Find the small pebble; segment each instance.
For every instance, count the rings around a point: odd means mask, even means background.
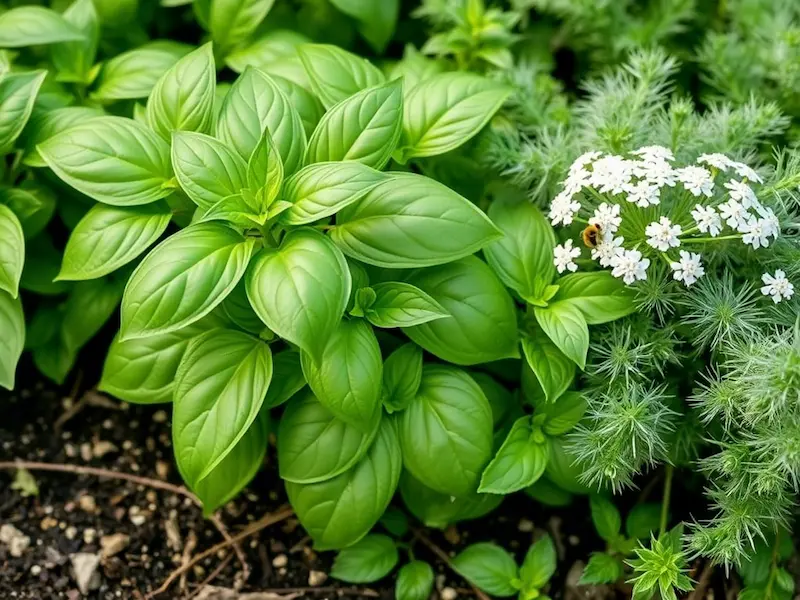
[[[93,528],[87,528],[83,533],[83,540],[86,545],[91,544],[95,541],[97,534],[96,530]]]
[[[77,528],[74,526],[69,526],[65,531],[65,536],[70,540],[74,540],[77,535]]]
[[[32,576],[36,577],[36,576],[40,575],[41,571],[42,571],[42,567],[38,565],[33,565],[30,570]]]
[[[147,520],[146,516],[142,514],[136,514],[131,516],[130,515],[130,520],[135,526],[139,527],[143,525]]]
[[[281,568],[287,566],[288,562],[288,557],[284,554],[280,554],[273,559],[272,564],[275,568]]]
[[[153,415],[153,421],[157,423],[163,423],[167,421],[168,416],[165,410],[157,410]]]
[[[459,596],[456,590],[450,587],[446,587],[442,589],[441,594],[441,600],[454,600]]]
[[[528,533],[534,531],[534,524],[531,520],[522,518],[519,522],[518,527],[518,531]]]
[[[97,507],[95,498],[92,496],[87,494],[81,496],[78,500],[78,507],[85,512],[90,513],[94,513]]]
[[[309,572],[308,581],[309,586],[314,587],[322,585],[328,578],[327,574],[321,571],[315,571],[313,570]]]

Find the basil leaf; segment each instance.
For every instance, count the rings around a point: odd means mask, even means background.
[[[19,220],[25,239],[30,239],[36,236],[48,225],[56,209],[56,197],[51,189],[37,184],[31,181],[24,181],[16,187],[10,188],[0,188],[0,204],[5,204],[16,215]]]
[[[290,175],[301,167],[306,148],[306,137],[302,122],[286,96],[269,76],[253,68],[248,68],[234,83],[223,103],[217,125],[217,137],[237,152],[242,159],[247,161],[260,140],[264,129],[268,129],[282,159],[285,175]]]
[[[68,239],[58,280],[81,280],[94,279],[112,272],[135,259],[160,237],[169,224],[172,214],[166,202],[160,201],[148,205],[133,207],[117,207],[99,204],[94,206],[79,222]]]
[[[0,330],[3,334],[0,338],[0,387],[10,390],[14,389],[16,368],[25,344],[25,321],[21,301],[13,297],[5,291],[0,290]]]
[[[544,393],[547,402],[554,402],[568,389],[575,377],[575,363],[562,352],[538,326],[531,335],[522,337],[522,348],[527,362],[534,374]]]
[[[22,131],[31,115],[37,95],[46,75],[46,71],[32,71],[19,73],[10,73],[0,78],[0,151],[4,154],[9,152]]]
[[[304,129],[307,136],[311,136],[326,111],[318,99],[309,91],[301,85],[285,77],[270,72],[267,68],[265,71],[270,74],[274,82],[283,92],[300,117]],[[293,56],[299,61],[296,51]]]
[[[466,495],[476,491],[481,473],[491,457],[492,435],[492,418],[490,406],[479,386],[464,372],[453,367],[441,365],[426,365],[423,369],[421,384],[415,398],[400,415],[398,429],[402,446],[404,466],[421,482],[437,491],[454,496]]]
[[[64,42],[53,45],[50,50],[51,59],[58,73],[58,80],[64,82],[73,82],[81,84],[90,83],[92,78],[91,72],[95,62],[99,38],[99,27],[98,16],[92,0],[75,0],[63,13],[64,20],[71,24],[74,28],[82,33],[83,39],[76,41]]]
[[[262,409],[253,423],[221,462],[202,480],[194,485],[193,490],[203,504],[203,514],[209,516],[218,508],[224,505],[241,491],[252,479],[264,463],[268,443],[269,425],[269,410]]]
[[[337,216],[337,223],[331,232],[331,239],[348,255],[366,263],[387,268],[411,268],[438,265],[470,255],[500,236],[499,232],[484,213],[463,197],[435,181],[419,175],[408,173],[397,173],[375,186],[359,202]]]
[[[326,109],[330,108],[361,90],[379,85],[385,82],[385,77],[379,69],[363,58],[335,46],[326,44],[302,44],[297,49],[315,94],[319,97]]]
[[[567,448],[568,440],[566,436],[548,437],[550,448],[550,458],[545,473],[546,477],[559,488],[573,494],[588,494],[590,490],[580,479],[583,472],[574,454]]]
[[[482,493],[507,494],[524,489],[540,478],[544,472],[549,456],[549,447],[541,431],[536,432],[532,431],[530,415],[516,420],[502,445],[483,473],[478,491]]]
[[[365,312],[368,319],[374,326],[387,328],[396,327],[409,327],[436,320],[449,317],[448,313],[437,301],[421,290],[410,284],[399,282],[378,283],[372,288],[376,295],[375,300]]]
[[[323,235],[310,229],[299,229],[287,234],[279,248],[266,248],[260,251],[251,262],[246,278],[247,294],[255,311],[268,327],[278,335],[296,345],[316,358],[320,357],[328,340],[340,322],[349,297],[351,281],[348,268],[344,258],[335,246]]]
[[[370,325],[359,319],[341,322],[328,339],[320,357],[316,360],[307,354],[301,355],[301,363],[306,380],[319,401],[338,418],[364,432],[372,430],[376,414],[380,413],[383,369],[380,347]]]
[[[274,4],[274,0],[211,0],[208,22],[208,26],[212,39],[223,55],[239,42],[249,37],[258,27]]]
[[[620,513],[611,500],[599,495],[594,494],[590,496],[590,504],[591,518],[600,537],[606,541],[611,541],[619,536],[622,528],[622,522]]]
[[[216,223],[202,223],[193,225],[168,238],[151,251],[133,272],[125,290],[121,314],[121,339],[125,340],[178,330],[204,317],[230,293],[244,273],[252,252],[254,240],[245,238],[226,226]]]
[[[370,534],[365,537],[355,544],[340,551],[335,558],[330,573],[332,578],[351,583],[371,583],[386,577],[396,565],[399,559],[397,548],[394,541],[389,536],[378,534]]]
[[[423,354],[419,347],[412,343],[407,343],[395,350],[385,361],[383,371],[383,384],[384,394],[383,403],[389,413],[404,410],[413,400],[418,392],[422,377],[423,361]]]
[[[555,546],[550,536],[545,535],[529,548],[522,565],[520,569],[520,577],[523,583],[524,589],[539,589],[545,586],[556,571],[557,558]]]
[[[54,10],[38,6],[24,6],[11,9],[0,14],[0,48],[18,48],[62,42],[83,40],[84,36],[81,31],[72,25]]]
[[[93,99],[103,102],[112,102],[120,100],[147,98],[158,80],[183,56],[192,50],[191,46],[170,41],[155,41],[138,48],[119,54],[106,62],[100,75],[97,88],[91,95]]]
[[[203,480],[232,450],[256,419],[270,383],[272,375],[271,353],[268,345],[241,332],[216,329],[203,334],[190,342],[178,369],[174,386],[173,439],[176,460],[182,476],[192,487]]]
[[[172,163],[177,180],[190,199],[202,209],[207,210],[223,199],[239,193],[241,189],[247,186],[247,167],[245,161],[223,143],[205,134],[189,132],[174,132],[172,140]]]
[[[624,568],[619,559],[604,552],[593,552],[590,556],[579,581],[579,585],[585,585],[612,584],[624,576]]]
[[[634,506],[630,511],[625,521],[625,530],[629,538],[641,540],[648,538],[659,529],[660,523],[660,519],[661,505],[657,503],[642,503]]]
[[[168,196],[172,191],[165,185],[172,175],[169,157],[169,146],[155,133],[131,119],[112,116],[105,116],[83,122],[51,138],[38,146],[38,150],[47,164],[64,182],[97,201],[117,206],[129,206],[147,204]]]
[[[332,4],[343,13],[355,19],[358,23],[358,31],[376,53],[383,53],[391,39],[397,22],[400,5],[399,0],[383,0],[376,2],[365,2],[361,0],[331,0]]]
[[[25,258],[25,241],[22,227],[15,213],[7,206],[0,204],[0,292],[7,292],[13,298],[18,298],[19,284],[23,269]]]
[[[72,287],[65,305],[61,330],[61,337],[66,350],[74,356],[102,328],[115,312],[121,300],[124,286],[124,280],[106,278],[80,282]]]
[[[315,548],[321,551],[346,547],[362,539],[378,521],[388,505],[396,489],[402,468],[402,457],[395,429],[388,419],[383,419],[377,435],[364,458],[351,469],[332,479],[314,484],[286,483],[287,494],[301,524],[313,539]]]
[[[496,428],[512,413],[514,408],[519,405],[517,400],[505,387],[501,385],[491,376],[481,372],[470,372],[470,375],[481,388],[489,403],[492,410],[493,426]]]
[[[98,389],[127,402],[139,404],[172,402],[175,375],[190,341],[196,337],[216,327],[220,327],[222,323],[217,317],[211,315],[176,331],[122,342],[117,334],[112,342],[105,361]]]
[[[413,560],[405,565],[399,570],[395,587],[395,595],[398,600],[428,600],[433,590],[434,580],[434,572],[429,563],[418,560]]]
[[[149,96],[146,108],[148,121],[151,127],[165,139],[170,142],[172,131],[190,131],[202,133],[212,133],[215,115],[213,108],[215,99],[216,69],[210,42],[184,56],[165,72],[156,83]]]
[[[615,320],[633,313],[636,309],[633,300],[635,295],[634,291],[620,280],[614,277],[607,271],[568,274],[555,282],[559,287],[550,304],[563,302],[576,307],[583,315],[589,325],[600,324]]]
[[[587,403],[582,394],[578,392],[567,392],[560,396],[556,402],[536,406],[536,415],[542,415],[546,417],[543,425],[543,429],[545,433],[551,436],[555,436],[562,435],[574,428],[583,417],[586,411]]]
[[[70,286],[64,282],[54,282],[53,279],[58,275],[62,255],[55,248],[48,232],[42,232],[33,239],[26,243],[26,253],[25,262],[19,288],[42,295],[49,296],[59,295],[67,292]]]
[[[275,146],[268,129],[264,128],[261,139],[249,158],[247,168],[247,180],[251,191],[255,192],[257,203],[258,215],[266,214],[279,193],[283,182],[283,166],[281,157]]]
[[[271,75],[276,74],[286,77],[282,69],[290,62],[300,63],[297,51],[297,47],[310,41],[308,37],[295,31],[284,29],[277,29],[266,32],[260,37],[235,49],[224,58],[227,66],[237,73],[243,73],[248,66],[255,67]],[[303,77],[301,81],[294,82],[304,87],[309,86],[305,73],[300,67]]]
[[[284,403],[305,387],[306,383],[302,370],[299,352],[292,350],[285,350],[273,356],[273,365],[274,375],[264,403],[269,408],[276,407]]]
[[[101,109],[90,107],[67,107],[52,110],[33,116],[19,138],[25,150],[24,156],[22,161],[25,165],[33,167],[46,167],[47,165],[37,150],[37,146],[60,132],[68,129],[75,125],[93,118],[105,115]]]
[[[443,154],[460,146],[477,134],[501,106],[510,93],[510,88],[479,76],[463,72],[452,72],[435,75],[420,83],[406,94],[404,106],[404,145],[399,152],[402,161],[415,157],[425,157]]]
[[[378,169],[384,168],[399,140],[402,128],[402,109],[403,103],[402,80],[396,80],[391,82],[363,90],[335,105],[324,115],[309,141],[306,160],[310,163],[333,161],[353,160]]]
[[[443,360],[460,365],[471,365],[519,356],[516,310],[511,297],[492,271],[486,264],[473,256],[449,264],[414,272],[406,281],[427,293],[447,311],[450,317],[404,329],[405,333],[420,346]]]
[[[338,418],[322,404],[312,393],[308,392],[303,397],[293,400],[287,407],[281,420],[278,436],[278,458],[281,479],[297,483],[314,483],[328,480],[350,469],[365,455],[377,434],[381,418],[380,413],[376,411],[369,429],[361,430]]]
[[[537,321],[545,333],[565,356],[577,364],[581,369],[585,368],[586,359],[589,343],[589,335],[587,323],[580,310],[571,304],[562,302],[552,304],[546,308],[534,307],[534,313]]]
[[[306,166],[286,181],[283,198],[293,204],[280,218],[285,224],[296,225],[310,223],[330,216],[359,200],[380,182],[386,179],[387,175],[360,163],[351,161],[318,163]]]
[[[501,547],[491,543],[477,543],[469,546],[453,558],[452,563],[454,570],[475,586],[492,595],[502,597],[512,596],[518,594],[520,588],[513,583],[519,580],[519,570],[513,557]]]
[[[539,209],[526,199],[516,202],[498,197],[489,207],[488,215],[505,236],[485,247],[486,260],[504,284],[513,289],[527,302],[535,303],[543,297],[546,289],[551,283],[556,273],[553,261],[553,251],[556,241],[552,228]]]
[[[443,61],[432,59],[426,56],[418,50],[411,44],[407,44],[404,49],[403,58],[394,64],[388,73],[389,79],[403,78],[405,90],[411,90],[422,81],[426,80],[437,74],[441,73],[445,70]]]

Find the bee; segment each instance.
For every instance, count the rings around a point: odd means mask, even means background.
[[[595,248],[600,240],[602,233],[600,225],[589,224],[582,232],[582,239],[584,244],[589,248]]]

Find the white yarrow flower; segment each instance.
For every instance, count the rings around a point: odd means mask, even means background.
[[[590,224],[598,226],[604,235],[615,233],[621,223],[620,210],[620,205],[616,204],[609,204],[604,202],[598,206],[593,215],[589,220]]]
[[[704,195],[711,198],[714,185],[713,177],[710,172],[705,168],[696,166],[687,166],[676,170],[678,180],[682,182],[686,190],[696,196]]]
[[[751,216],[746,224],[739,230],[744,234],[742,240],[746,245],[750,245],[755,249],[762,247],[766,248],[769,244],[769,232],[765,226],[765,222],[761,219]]]
[[[698,279],[704,275],[704,267],[703,267],[700,254],[696,253],[692,253],[685,251],[680,251],[680,260],[676,262],[671,262],[670,265],[673,270],[673,278],[678,281],[682,281],[687,287],[695,283]]]
[[[710,154],[702,154],[697,160],[698,163],[706,164],[716,168],[724,172],[735,164],[731,159],[723,154],[717,153],[712,153]]]
[[[761,216],[766,235],[773,237],[776,240],[780,233],[780,223],[777,217],[771,208],[766,207],[759,205],[756,210],[760,216]]]
[[[572,240],[568,239],[563,245],[557,245],[554,249],[554,264],[558,272],[561,273],[567,270],[573,272],[577,271],[578,266],[574,263],[573,259],[580,257],[581,252],[580,248],[574,248]]]
[[[616,258],[622,255],[624,251],[622,245],[624,241],[623,237],[604,236],[602,240],[596,247],[591,250],[591,256],[593,260],[598,260],[600,265],[604,267],[611,266]]]
[[[738,231],[742,228],[746,226],[749,219],[752,216],[738,201],[731,199],[726,202],[721,203],[717,208],[728,226]]]
[[[758,183],[763,183],[763,179],[757,174],[757,172],[747,165],[743,163],[737,162],[731,162],[732,166],[734,170],[739,176]]]
[[[673,187],[676,185],[677,177],[677,173],[669,163],[664,160],[658,159],[646,161],[639,161],[634,170],[634,174],[638,177],[645,180],[650,184],[659,188],[666,186]]]
[[[634,184],[628,184],[625,189],[627,193],[626,200],[640,207],[645,208],[652,205],[658,205],[660,202],[660,191],[659,187],[646,180],[642,180]]]
[[[673,225],[669,218],[662,216],[659,221],[650,223],[645,229],[645,233],[648,237],[647,242],[650,246],[663,252],[680,245],[680,241],[677,237],[682,234],[682,229],[680,225]]]
[[[601,158],[594,162],[591,177],[591,185],[601,193],[606,193],[617,194],[621,193],[630,182],[635,164],[635,161],[631,161],[615,155],[609,155]]]
[[[565,190],[561,192],[552,200],[548,216],[553,226],[560,224],[567,225],[572,224],[575,215],[580,210],[581,206],[579,202],[572,200],[572,195]]]
[[[762,274],[762,281],[765,285],[761,287],[761,293],[772,298],[773,302],[777,304],[783,300],[791,298],[794,293],[794,286],[786,277],[784,270],[777,269],[774,276],[767,273]]]
[[[725,183],[725,186],[729,191],[730,198],[737,201],[742,204],[745,209],[753,208],[761,205],[750,186],[743,182],[742,182],[733,179]]]
[[[641,253],[637,250],[625,250],[619,255],[613,258],[611,265],[613,267],[612,271],[612,275],[618,278],[622,278],[625,283],[629,285],[633,283],[637,280],[643,280],[647,279],[647,273],[646,271],[650,264],[650,260],[642,257]]]
[[[722,222],[720,216],[713,207],[707,207],[696,203],[695,209],[690,212],[699,230],[704,233],[708,233],[713,237],[719,235],[722,227]]]
[[[574,160],[569,170],[570,176],[574,173],[585,172],[585,167],[597,159],[601,157],[603,153],[598,151],[587,151]]]
[[[632,154],[642,157],[646,161],[659,161],[676,160],[671,150],[665,147],[657,145],[652,145],[639,148],[639,149],[632,151]]]

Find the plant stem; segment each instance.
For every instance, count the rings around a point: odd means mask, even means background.
[[[663,497],[662,502],[660,525],[660,536],[665,533],[668,522],[668,517],[671,492],[671,488],[674,471],[674,467],[671,465],[667,465],[666,468]]]
[[[741,239],[743,234],[733,234],[733,235],[714,237],[710,237],[690,238],[680,240],[684,243],[706,243],[711,242],[728,240]]]
[[[765,598],[768,600],[772,597],[772,588],[774,584],[775,577],[777,576],[777,562],[780,537],[780,530],[776,531],[776,535],[771,557],[771,566],[769,578],[765,590]]]

